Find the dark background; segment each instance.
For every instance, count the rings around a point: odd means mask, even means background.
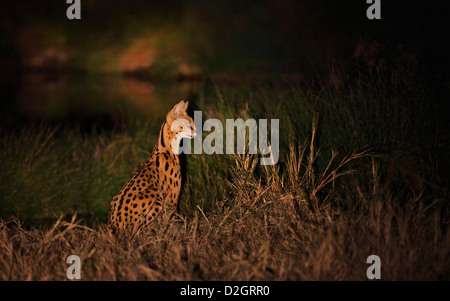
[[[183,42],[181,51],[175,47],[176,37],[166,42],[168,50],[173,46],[172,56],[183,56],[182,52],[188,53],[187,58],[214,73],[219,71],[240,72],[245,68],[253,67],[258,71],[301,72],[295,68],[302,66],[316,66],[313,72],[324,71],[320,69],[330,59],[344,62],[352,57],[359,42],[375,42],[392,48],[403,47],[403,51],[413,53],[432,70],[444,73],[448,62],[447,9],[444,1],[381,1],[382,20],[369,20],[365,17],[368,6],[363,0],[343,1],[144,1],[82,1],[82,19],[70,21],[66,18],[66,10],[69,5],[60,0],[40,1],[6,1],[1,3],[1,60],[4,70],[22,70],[26,68],[56,69],[63,68],[67,71],[89,69],[81,55],[107,46],[112,48],[126,45],[128,38],[169,26],[171,31],[179,31],[181,36],[189,37]],[[64,62],[37,66],[29,63],[30,57],[50,47],[63,49],[66,55]]]
[[[15,1],[7,0],[0,3],[0,93],[3,127],[12,128],[35,121],[44,120],[71,125],[79,123],[87,124],[88,128],[97,123],[108,129],[119,119],[127,119],[122,112],[132,116],[141,111],[162,113],[179,98],[188,97],[197,92],[194,81],[212,78],[219,83],[232,83],[255,82],[261,78],[287,81],[295,83],[327,79],[336,69],[342,74],[352,74],[356,57],[365,55],[370,65],[382,61],[389,65],[400,59],[417,63],[424,81],[437,95],[430,100],[445,120],[448,109],[447,93],[449,80],[448,12],[444,1],[381,1],[381,20],[368,20],[365,13],[369,5],[364,0],[342,1],[112,1],[81,1],[81,20],[68,20],[65,15],[69,4],[61,0],[39,1]]]

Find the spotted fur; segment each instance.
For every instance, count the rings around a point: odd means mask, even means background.
[[[188,106],[188,102],[181,101],[167,114],[166,119],[161,128],[159,137],[151,156],[124,186],[111,202],[108,217],[108,224],[112,231],[116,233],[122,230],[127,229],[134,231],[140,230],[150,224],[161,212],[165,211],[170,213],[176,210],[181,187],[181,177],[180,162],[178,154],[179,144],[182,138],[192,138],[196,135],[194,123],[191,117],[187,115],[186,110]]]

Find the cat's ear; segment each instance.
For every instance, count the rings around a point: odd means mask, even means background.
[[[183,116],[186,112],[189,102],[187,100],[186,102],[182,100],[172,108],[172,110],[168,113],[167,117],[167,121],[170,122],[179,118]]]
[[[189,103],[189,101],[185,101],[184,104],[184,110],[186,113]]]

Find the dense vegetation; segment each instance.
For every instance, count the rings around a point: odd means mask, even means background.
[[[212,90],[205,86],[190,99],[193,108],[202,110],[205,118],[278,118],[280,122],[280,162],[274,166],[258,166],[258,155],[186,155],[185,160],[186,176],[180,204],[180,213],[175,220],[157,220],[153,231],[141,234],[131,241],[113,237],[104,224],[110,200],[150,153],[156,140],[161,120],[124,124],[112,131],[93,130],[87,133],[62,126],[44,125],[1,132],[0,194],[0,279],[66,280],[66,257],[75,253],[82,258],[82,280],[134,279],[163,280],[257,280],[366,279],[366,258],[373,253],[379,255],[383,264],[382,279],[449,280],[448,184],[446,152],[448,145],[447,132],[438,121],[435,107],[440,95],[423,81],[423,75],[413,62],[403,61],[387,65],[382,60],[373,65],[358,61],[354,73],[332,73],[330,79],[306,84],[295,84],[278,81],[255,82],[237,87],[214,85]]]

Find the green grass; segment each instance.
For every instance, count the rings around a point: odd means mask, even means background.
[[[132,124],[111,132],[96,131],[85,133],[61,127],[41,127],[1,133],[0,194],[0,250],[0,279],[34,279],[65,280],[65,255],[81,254],[84,280],[365,280],[366,257],[375,253],[382,259],[382,280],[449,280],[448,181],[440,172],[445,161],[439,151],[445,141],[432,121],[430,106],[433,102],[418,76],[407,77],[394,73],[399,69],[361,68],[357,76],[300,87],[296,86],[256,85],[234,89],[220,88],[201,91],[192,102],[203,111],[204,118],[280,118],[280,164],[266,167],[258,166],[258,155],[190,155],[186,157],[187,174],[180,202],[180,216],[173,222],[158,220],[153,231],[141,234],[131,241],[114,238],[104,225],[110,200],[150,154],[158,135],[160,123]]]
[[[57,128],[51,129],[45,126],[35,129],[24,129],[19,133],[4,133],[1,150],[2,154],[10,160],[2,160],[2,184],[1,188],[2,196],[2,216],[11,214],[27,221],[38,222],[42,219],[47,220],[54,220],[62,214],[70,214],[77,212],[90,219],[104,221],[104,215],[111,197],[122,184],[123,179],[128,177],[150,153],[153,146],[148,142],[158,134],[149,132],[145,129],[132,133],[120,133],[112,134],[104,132],[90,135],[85,135],[75,130]]]

